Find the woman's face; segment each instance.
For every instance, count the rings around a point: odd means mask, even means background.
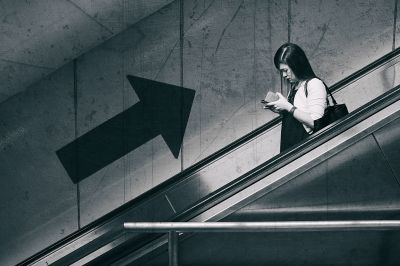
[[[279,66],[279,68],[282,74],[283,78],[287,79],[288,81],[292,83],[297,81],[297,79],[295,75],[292,71],[290,67],[286,64],[281,63]]]

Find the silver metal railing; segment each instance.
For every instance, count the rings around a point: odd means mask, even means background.
[[[178,234],[185,232],[195,233],[208,232],[288,232],[311,231],[337,231],[376,230],[400,230],[400,220],[360,220],[356,221],[288,221],[266,222],[158,222],[152,223],[140,222],[136,223],[130,222],[124,223],[124,227],[127,231],[132,232],[163,233],[168,233],[169,266],[178,266]]]

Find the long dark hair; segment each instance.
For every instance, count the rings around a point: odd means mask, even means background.
[[[316,76],[304,52],[298,45],[291,43],[285,43],[279,48],[275,54],[274,61],[275,66],[279,71],[279,65],[282,63],[288,65],[296,77],[300,80],[306,80],[311,79],[316,77]]]

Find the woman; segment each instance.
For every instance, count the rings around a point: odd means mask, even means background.
[[[303,140],[309,135],[313,133],[314,121],[322,117],[327,106],[327,93],[325,85],[321,80],[317,78],[303,50],[298,45],[290,43],[286,43],[278,49],[274,57],[274,62],[275,66],[281,73],[283,77],[288,80],[291,86],[287,99],[279,93],[277,93],[279,99],[275,101],[266,104],[264,108],[281,113],[282,117],[281,142],[281,152],[289,148]]]

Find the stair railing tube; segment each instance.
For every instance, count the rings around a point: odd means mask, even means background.
[[[265,222],[161,222],[149,223],[144,222],[132,223],[128,222],[124,224],[124,228],[129,232],[164,233],[168,233],[168,240],[169,262],[169,266],[178,266],[178,251],[179,233],[187,232],[187,233],[222,232],[293,232],[316,231],[347,231],[370,230],[400,230],[400,220],[354,220],[350,221],[287,221]]]

